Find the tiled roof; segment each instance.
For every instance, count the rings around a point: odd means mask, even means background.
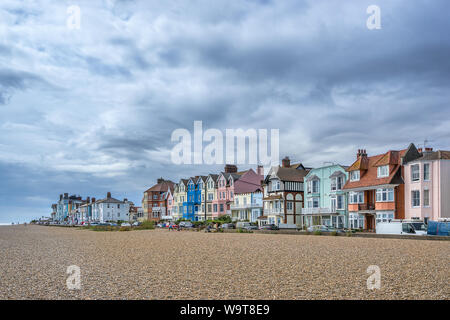
[[[122,203],[124,202],[114,198],[104,198],[106,199],[102,199],[95,202],[96,203]]]
[[[387,153],[369,157],[360,157],[357,162],[363,158],[365,163],[367,163],[367,168],[361,172],[360,181],[352,181],[348,180],[345,185],[343,189],[350,189],[373,186],[390,184],[395,182],[392,180],[397,180],[399,179],[394,179],[401,166],[401,157],[405,154],[406,150],[399,151],[388,151]],[[378,178],[377,175],[377,167],[381,165],[387,165],[390,164],[390,172],[388,177]],[[346,171],[359,170],[357,169],[353,169],[356,162]],[[398,183],[402,181],[400,181],[394,181]]]
[[[304,178],[308,173],[308,171],[306,170],[301,170],[294,168],[292,166],[288,168],[284,167],[279,167],[277,171],[276,170],[276,174],[280,180],[284,181],[299,182],[303,182]]]
[[[173,188],[174,187],[174,183],[171,181],[166,181],[166,180],[164,181],[156,184],[147,190],[145,191],[148,192],[167,192],[169,188]]]
[[[418,159],[419,160],[450,160],[450,151],[439,150],[431,152],[425,153],[424,152],[423,156]]]

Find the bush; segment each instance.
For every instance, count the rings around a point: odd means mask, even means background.
[[[322,235],[322,232],[320,230],[316,230],[315,232],[314,230],[314,235]]]
[[[337,231],[332,231],[331,234],[333,236],[337,236],[338,235]]]
[[[148,230],[155,229],[155,222],[150,220],[147,220],[143,222],[142,223],[140,226],[136,227],[136,229],[141,229]]]
[[[119,231],[131,231],[131,227],[125,226],[123,227],[121,227],[120,226]]]
[[[346,232],[346,236],[348,237],[352,237],[352,232]]]

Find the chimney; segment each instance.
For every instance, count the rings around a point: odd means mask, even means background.
[[[86,203],[90,203],[90,197],[87,197],[86,199]]]
[[[157,184],[160,184],[164,182],[164,180],[161,176],[161,178],[157,179]]]
[[[107,198],[110,199],[111,197],[111,192],[107,192]]]
[[[68,199],[68,193],[64,193],[64,199]]]
[[[224,169],[225,171],[225,173],[236,173],[237,171],[237,167],[236,165],[226,164]]]
[[[425,147],[425,149],[424,153],[431,153],[433,150],[433,148],[429,147]]]
[[[290,167],[290,160],[288,156],[287,156],[283,159],[282,160],[282,167],[286,168]]]
[[[357,158],[362,157],[367,157],[366,149],[358,149]]]
[[[64,195],[60,194],[60,200],[64,199],[63,198],[63,196]]]
[[[422,153],[423,149],[422,148],[418,148],[417,151],[420,153]]]
[[[91,203],[95,203],[96,199],[94,196],[91,200]]]
[[[262,165],[258,165],[257,170],[257,172],[255,172],[259,175],[264,176],[264,167]]]

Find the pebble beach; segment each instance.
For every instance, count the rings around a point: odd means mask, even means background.
[[[421,299],[448,300],[450,296],[450,242],[417,240],[360,238],[307,235],[244,234],[236,233],[209,233],[188,231],[146,230],[123,232],[98,232],[73,228],[21,225],[17,226],[0,226],[0,299],[223,299]],[[81,290],[69,290],[66,284],[67,268],[72,265],[79,266],[81,273]],[[372,265],[379,266],[381,274],[380,289],[368,290],[367,285],[367,268]]]

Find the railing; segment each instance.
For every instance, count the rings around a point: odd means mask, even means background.
[[[275,214],[279,215],[280,214],[284,214],[284,210],[279,208],[275,209],[264,209],[264,215],[271,214]]]
[[[358,204],[358,210],[375,210],[375,206],[372,204],[368,204],[364,203],[366,204]]]
[[[247,204],[232,204],[231,207],[232,210],[241,209],[257,208],[261,208],[264,206],[261,204],[254,203],[251,203]]]
[[[332,210],[331,208],[320,208],[316,207],[318,208],[302,208],[302,214],[328,214],[336,212],[336,210]]]

